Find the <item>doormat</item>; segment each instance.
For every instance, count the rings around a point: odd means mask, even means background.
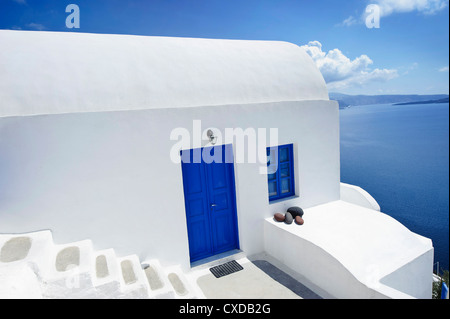
[[[243,267],[234,260],[233,261],[217,266],[210,268],[211,273],[217,278],[220,278],[239,271],[243,270]]]

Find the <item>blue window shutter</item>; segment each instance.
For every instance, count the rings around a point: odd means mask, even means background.
[[[269,201],[273,201],[293,196],[295,194],[294,179],[295,181],[294,172],[293,144],[290,144],[276,147],[267,148],[268,164],[268,174],[269,196]]]

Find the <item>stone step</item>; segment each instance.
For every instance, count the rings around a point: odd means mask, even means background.
[[[169,281],[171,286],[175,293],[175,299],[192,299],[196,298],[195,291],[184,274],[180,266],[172,266],[170,267],[164,268],[164,272],[166,273],[168,281]]]
[[[10,235],[0,234],[0,268],[3,265],[15,265],[20,263],[28,265],[35,273],[38,277],[42,277],[42,269],[45,269],[49,267],[51,263],[51,253],[53,250],[54,246],[52,234],[50,231],[40,231],[22,235]]]
[[[175,292],[172,287],[159,261],[159,260],[154,259],[142,263],[142,267],[146,276],[150,289],[150,298],[157,299],[175,299]]]
[[[120,284],[122,293],[120,298],[127,299],[141,299],[150,297],[150,288],[145,274],[141,266],[138,256],[134,255],[123,257],[117,259],[120,266],[121,271]]]
[[[94,298],[96,293],[93,285],[92,272],[93,247],[91,240],[84,240],[82,241],[60,245],[55,245],[50,259],[54,263],[47,269],[43,270],[43,280],[45,284],[44,297],[49,298]]]
[[[0,234],[0,296],[7,299],[9,295],[17,299],[22,294],[31,298],[50,298],[54,299],[75,298],[118,299],[132,299],[153,298],[157,299],[196,298],[195,288],[184,275],[180,266],[162,267],[158,259],[152,259],[141,263],[137,255],[118,257],[113,249],[94,251],[91,240],[86,240],[55,246],[51,231],[42,231],[22,235],[6,235]]]
[[[97,299],[113,299],[121,297],[121,279],[122,274],[117,259],[114,249],[105,249],[107,250],[95,251],[94,253],[92,263],[92,270],[91,268],[93,284],[97,292]]]

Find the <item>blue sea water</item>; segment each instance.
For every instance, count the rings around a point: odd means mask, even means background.
[[[340,111],[341,138],[341,178],[342,182],[360,186],[371,194],[381,206],[382,212],[391,216],[416,233],[433,240],[435,263],[439,262],[440,268],[449,270],[449,103],[442,104],[394,105],[373,105],[352,107]]]

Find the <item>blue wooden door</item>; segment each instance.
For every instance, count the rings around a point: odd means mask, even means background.
[[[194,150],[182,151],[182,159],[190,158],[190,163],[183,160],[182,165],[185,202],[191,263],[220,253],[239,248],[238,239],[236,205],[235,194],[234,165],[232,159],[232,145],[226,145]],[[201,150],[204,155],[199,163],[192,162],[194,157],[200,159],[199,153]]]

